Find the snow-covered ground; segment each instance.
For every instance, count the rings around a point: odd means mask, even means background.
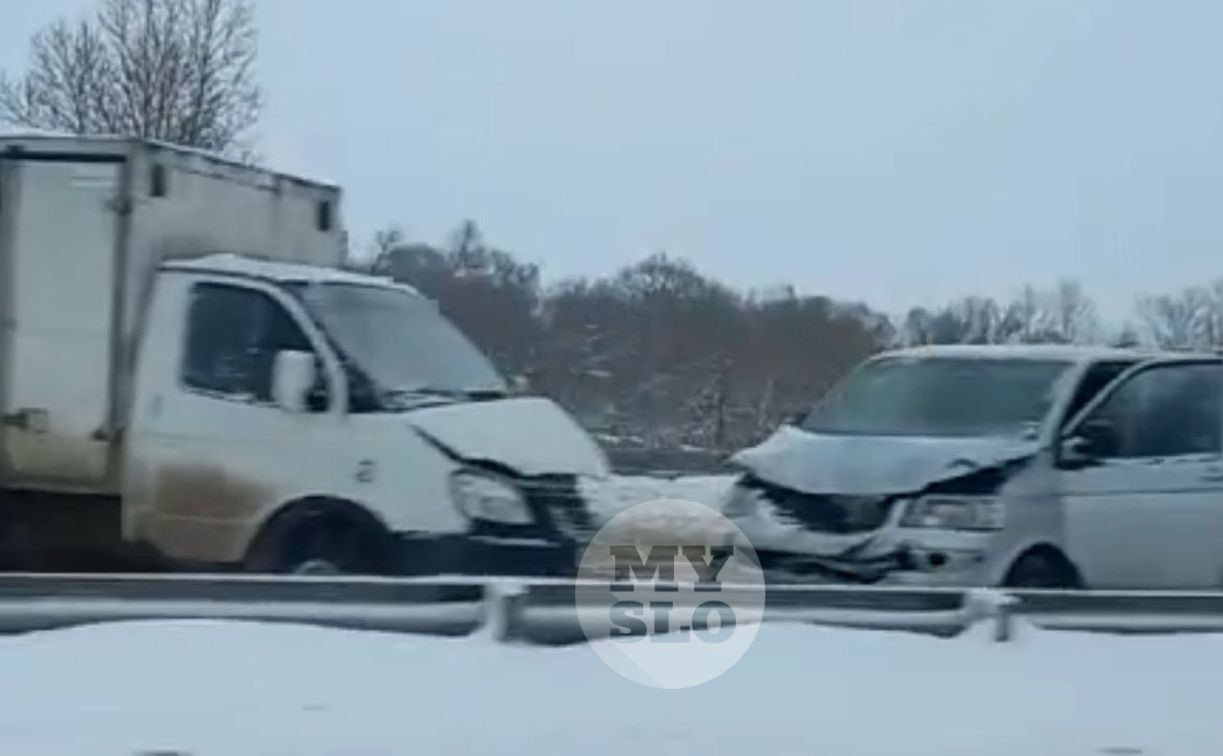
[[[555,649],[499,644],[486,637],[447,639],[242,623],[166,622],[98,626],[0,639],[0,753],[25,755],[182,753],[196,756],[481,753],[515,754],[792,754],[944,756],[1217,755],[1223,738],[1216,694],[1223,676],[1223,636],[1123,637],[1045,632],[1023,627],[1014,643],[988,641],[985,629],[954,639],[788,625],[766,625],[742,662],[705,687],[662,691],[635,686],[606,668],[586,645]]]
[[[0,638],[0,754],[132,756],[139,754],[334,756],[489,752],[501,754],[615,754],[650,753],[959,756],[1216,755],[1223,743],[1223,724],[1213,695],[1223,677],[1223,635],[1131,637],[1041,631],[1021,624],[1014,642],[994,643],[983,625],[956,639],[787,624],[766,624],[739,665],[709,684],[683,691],[639,687],[606,668],[589,646],[549,648],[501,644],[484,635],[455,639],[342,631],[300,626],[205,622],[144,622],[107,625]],[[587,492],[605,517],[652,498],[677,498],[717,505],[732,480],[727,475],[674,478],[612,477]]]

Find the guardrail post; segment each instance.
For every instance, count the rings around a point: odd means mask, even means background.
[[[526,586],[510,583],[499,583],[494,581],[486,585],[486,603],[485,622],[493,638],[500,642],[511,642],[519,639],[520,620],[527,600],[527,590]]]
[[[965,597],[965,622],[966,626],[985,620],[992,621],[993,637],[994,642],[1006,642],[1012,639],[1014,632],[1013,612],[1012,607],[1020,601],[1012,595],[989,589],[971,589]]]
[[[1005,642],[1011,640],[1014,628],[1012,606],[1017,602],[1014,597],[1007,595],[995,605],[995,612],[994,641],[999,642]]]
[[[517,630],[520,625],[523,609],[526,603],[526,594],[522,592],[499,596],[495,599],[500,605],[497,618],[498,624],[494,625],[494,631],[498,640],[502,642],[511,642],[519,639]]]

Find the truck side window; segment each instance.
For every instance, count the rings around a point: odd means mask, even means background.
[[[1094,425],[1107,430],[1110,448],[1096,449],[1097,456],[1108,458],[1166,457],[1199,454],[1218,454],[1223,446],[1223,365],[1212,363],[1158,365],[1136,374],[1119,387],[1084,420],[1084,426]]]
[[[182,368],[182,382],[189,388],[249,401],[272,402],[272,371],[276,353],[283,350],[313,352],[310,341],[280,303],[259,290],[222,284],[204,283],[193,286],[189,308],[187,337]]]
[[[1122,373],[1134,365],[1135,361],[1108,361],[1093,364],[1088,367],[1075,392],[1066,410],[1063,418],[1067,421],[1074,418],[1094,397]]]

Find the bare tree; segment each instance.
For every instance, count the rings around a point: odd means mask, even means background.
[[[1099,337],[1099,325],[1094,304],[1077,281],[1065,279],[1059,282],[1051,294],[1049,306],[1056,332],[1067,343],[1090,343]]]
[[[1031,285],[1025,285],[1014,300],[1005,307],[999,326],[999,340],[1005,342],[1030,343],[1040,340],[1050,330],[1046,315],[1041,306],[1039,292]]]
[[[253,69],[257,51],[257,37],[251,0],[105,0],[93,18],[73,23],[60,19],[36,34],[32,40],[28,68],[22,76],[0,75],[0,120],[17,126],[85,134],[102,133],[132,135],[216,151],[250,155],[242,141],[257,121],[263,100]]]
[[[1108,343],[1112,346],[1123,348],[1134,348],[1142,345],[1142,340],[1136,328],[1130,322],[1124,322],[1121,327],[1111,338]]]
[[[968,296],[953,302],[933,312],[921,307],[910,309],[899,327],[902,343],[910,345],[967,343],[976,344],[998,343],[1002,338],[1005,325],[1005,314],[994,300],[988,297]]]
[[[899,327],[902,337],[901,344],[910,346],[927,345],[935,342],[934,325],[935,315],[925,308],[921,307],[916,307],[909,310]]]
[[[1155,343],[1164,348],[1217,348],[1223,345],[1223,279],[1209,286],[1190,287],[1175,293],[1149,297],[1139,301],[1138,312]]]
[[[1003,306],[990,297],[972,296],[964,297],[936,310],[918,307],[910,310],[898,326],[902,343],[910,345],[931,344],[1068,343],[1089,343],[1100,339],[1100,328],[1093,303],[1077,282],[1062,280],[1054,289],[1042,290],[1029,285],[1023,287],[1014,300]]]

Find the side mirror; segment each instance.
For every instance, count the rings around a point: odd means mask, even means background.
[[[1062,466],[1070,468],[1087,466],[1098,462],[1100,458],[1114,454],[1119,447],[1119,441],[1116,429],[1112,422],[1102,418],[1093,418],[1086,421],[1079,426],[1073,435],[1062,439],[1059,449],[1059,461]]]
[[[306,411],[309,405],[309,397],[316,384],[317,375],[314,355],[308,352],[292,351],[281,351],[276,354],[273,368],[272,385],[273,398],[277,405],[288,412],[299,413]]]
[[[1091,442],[1083,436],[1074,435],[1061,440],[1058,452],[1058,462],[1061,467],[1071,469],[1076,469],[1089,466],[1096,460],[1091,451]]]

